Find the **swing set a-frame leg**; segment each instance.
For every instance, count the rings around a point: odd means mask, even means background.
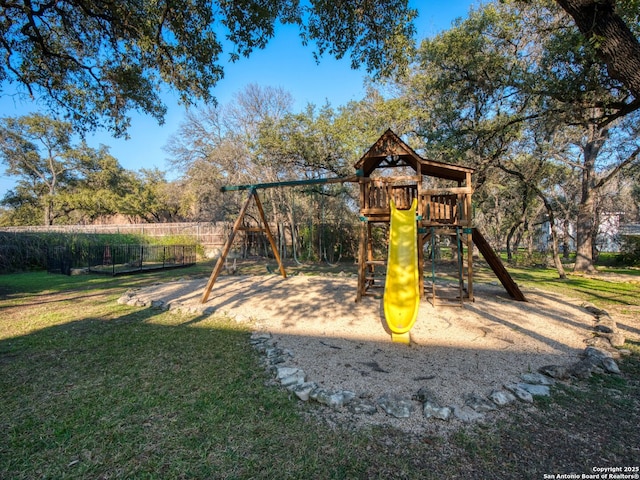
[[[246,201],[241,208],[239,215],[235,222],[231,233],[224,246],[220,256],[217,261],[205,288],[201,299],[201,303],[206,303],[213,287],[221,271],[233,243],[237,231],[242,230],[242,222],[252,199],[255,201],[259,214],[264,226],[262,230],[266,234],[272,248],[275,258],[278,263],[281,275],[286,279],[286,273],[277,249],[276,244],[265,217],[263,208],[255,189],[250,189],[249,194]]]

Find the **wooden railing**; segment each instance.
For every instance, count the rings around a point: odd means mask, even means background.
[[[420,199],[420,207],[423,217],[423,224],[428,225],[441,225],[462,226],[466,225],[469,217],[468,206],[468,199],[469,193],[455,189],[436,190],[421,192]]]
[[[382,179],[372,179],[361,183],[361,214],[368,216],[373,215],[388,216],[390,212],[389,207],[389,201],[392,197],[398,209],[406,209],[410,208],[413,199],[417,197],[417,183],[398,184],[400,179],[394,177],[393,181]],[[400,181],[411,181],[414,177],[408,177]]]
[[[409,209],[414,198],[418,198],[418,187],[414,177],[408,177],[400,179],[369,179],[361,183],[361,215],[386,221],[390,213],[389,200],[392,198],[399,209]],[[427,225],[438,225],[465,226],[469,217],[468,206],[468,199],[470,192],[463,187],[422,191],[419,196],[417,213],[422,216],[422,224]],[[413,179],[414,183],[410,183]]]

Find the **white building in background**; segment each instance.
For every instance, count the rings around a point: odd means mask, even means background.
[[[568,250],[568,252],[575,251],[576,246],[575,241],[575,229],[573,223],[568,222],[568,225],[557,225],[560,254],[564,254],[564,249]],[[552,243],[551,226],[549,221],[545,221],[539,225],[536,240],[536,247],[538,251],[543,252],[550,251]]]
[[[598,250],[601,252],[620,252],[621,248],[620,230],[621,224],[621,220],[624,216],[624,213],[620,212],[616,212],[614,213],[605,213],[601,214],[601,220],[596,241]]]
[[[623,231],[626,226],[621,224],[621,220],[624,215],[622,212],[609,212],[601,214],[597,238],[597,247],[600,252],[619,252],[621,247],[621,235],[625,234]],[[576,246],[575,239],[575,223],[570,223],[565,227],[562,225],[558,225],[559,242],[560,253],[564,253],[563,249],[568,249],[570,252],[575,251]],[[551,244],[552,240],[550,223],[547,220],[540,225],[536,243],[538,251],[547,251],[551,249]]]

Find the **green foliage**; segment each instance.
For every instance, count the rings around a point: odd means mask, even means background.
[[[274,34],[276,23],[295,24],[300,28],[303,43],[315,43],[318,56],[327,53],[339,58],[349,54],[354,67],[365,65],[370,72],[388,73],[406,64],[415,29],[412,22],[416,15],[405,0],[380,0],[373,2],[345,2],[318,1],[302,4],[296,0],[228,1],[187,0],[167,3],[126,1],[97,5],[83,1],[66,1],[33,5],[29,2],[16,2],[6,5],[0,12],[0,33],[4,54],[0,63],[0,82],[16,82],[26,96],[42,98],[54,111],[63,111],[74,125],[84,130],[108,127],[115,135],[124,135],[129,125],[128,111],[142,111],[162,122],[166,111],[161,95],[166,86],[175,91],[184,105],[212,101],[212,89],[223,76],[224,53],[233,61],[263,47]]]
[[[113,245],[146,243],[145,238],[139,235],[127,234],[85,234],[73,233],[69,234],[59,233],[0,233],[0,273],[29,270],[39,270],[47,268],[48,254],[56,249],[64,249],[69,251],[73,262],[72,267],[84,267],[87,263],[87,247],[94,245]]]
[[[623,239],[620,253],[618,256],[618,260],[622,263],[628,265],[632,265],[636,266],[640,265],[640,237],[630,236],[624,236]]]
[[[0,222],[7,225],[18,225],[90,223],[99,218],[119,214],[151,222],[173,220],[178,214],[179,204],[163,173],[157,169],[142,170],[138,173],[124,170],[104,145],[95,150],[82,141],[78,146],[71,143],[72,127],[70,123],[60,121],[38,114],[34,114],[23,117],[3,119],[1,123],[0,136],[0,158],[7,167],[7,173],[18,178],[17,186],[7,193],[1,201],[3,205],[10,207],[1,217]]]
[[[183,235],[168,235],[166,236],[161,236],[157,237],[145,236],[144,238],[147,243],[151,245],[161,245],[165,246],[182,245],[196,245],[196,254],[200,256],[204,256],[204,246],[197,244],[193,236]]]
[[[138,174],[134,174],[131,183],[131,187],[118,201],[117,212],[132,218],[139,218],[149,223],[175,220],[178,215],[179,206],[172,190],[172,186],[166,180],[163,172],[156,168],[152,169],[142,169]]]
[[[621,174],[638,165],[635,125],[640,117],[640,104],[632,99],[617,81],[610,78],[598,59],[594,48],[553,1],[524,2],[517,0],[506,0],[481,6],[451,29],[421,44],[412,75],[397,82],[415,115],[416,131],[425,145],[427,157],[463,163],[477,168],[474,197],[481,213],[476,216],[476,226],[490,232],[493,244],[504,245],[509,238],[531,237],[531,225],[551,223],[556,245],[569,235],[569,223],[575,226],[575,238],[580,254],[575,269],[583,271],[592,267],[592,246],[597,238],[600,213],[620,208],[625,196],[615,184]],[[555,263],[561,271],[557,247],[554,252]]]
[[[72,129],[70,124],[52,119],[39,114],[34,114],[18,118],[3,118],[0,124],[0,158],[7,167],[7,174],[19,177],[19,189],[8,194],[7,202],[16,205],[27,204],[33,207],[39,207],[41,214],[40,218],[44,225],[51,225],[58,214],[54,204],[60,190],[65,188],[73,179],[78,162],[74,155],[71,143]],[[20,195],[24,196],[22,200],[17,200]]]

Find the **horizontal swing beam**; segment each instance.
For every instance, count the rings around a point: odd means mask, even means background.
[[[359,182],[359,177],[357,176],[321,178],[317,179],[297,180],[251,184],[242,185],[222,186],[220,190],[222,192],[252,190],[272,188],[294,186],[305,185],[343,183],[350,182]]]

